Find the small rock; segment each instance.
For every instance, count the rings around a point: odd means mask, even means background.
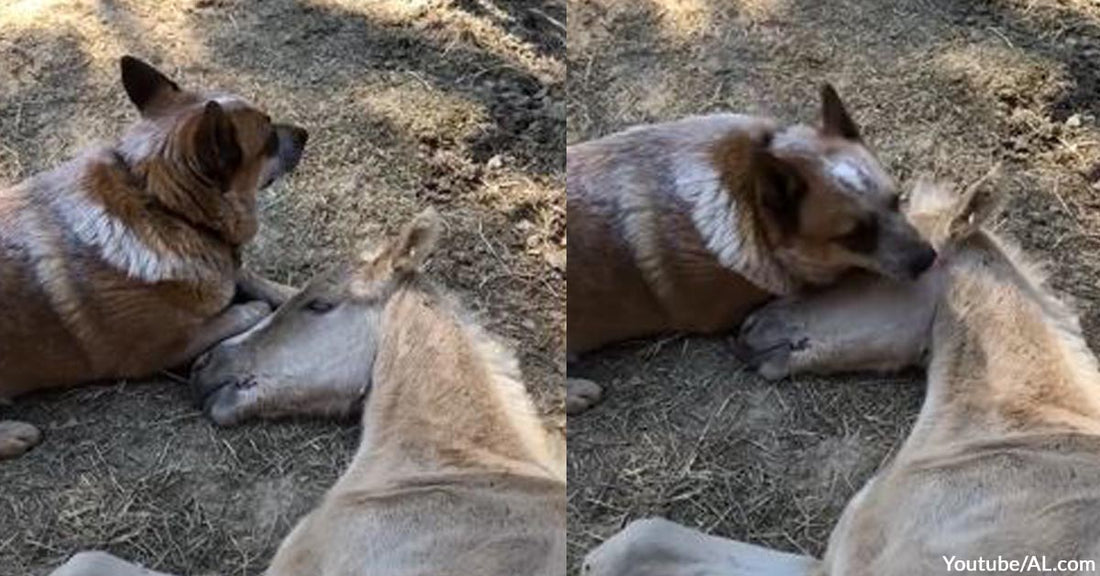
[[[1074,114],[1067,118],[1064,125],[1068,128],[1077,128],[1081,126],[1082,122],[1081,118],[1079,114]]]
[[[485,166],[486,170],[497,170],[503,167],[504,162],[502,157],[498,154],[499,155],[495,155],[488,160]]]

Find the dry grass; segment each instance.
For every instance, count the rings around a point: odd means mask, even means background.
[[[1000,160],[1005,164],[1002,184],[1013,198],[1001,226],[1036,256],[1050,260],[1056,288],[1078,300],[1090,345],[1100,345],[1100,236],[1100,11],[1093,2],[1066,0],[993,0],[968,4],[943,0],[739,1],[570,1],[567,92],[569,142],[600,136],[633,124],[721,110],[769,114],[787,121],[817,121],[816,86],[825,79],[835,83],[887,167],[904,183],[926,171],[957,182],[971,182]],[[571,371],[609,385],[605,403],[569,422],[569,510],[572,569],[583,554],[632,519],[659,514],[714,533],[792,551],[820,554],[844,503],[906,436],[924,394],[917,373],[895,378],[800,378],[772,384],[744,371],[720,340],[678,338],[623,346],[583,358]]]
[[[247,255],[248,262],[271,276],[297,284],[384,230],[390,230],[427,204],[437,205],[447,222],[446,246],[431,268],[495,331],[516,341],[532,390],[548,413],[560,408],[564,335],[564,6],[553,0],[454,0],[357,2],[336,0],[22,0],[0,3],[0,185],[13,183],[51,166],[98,140],[111,140],[135,116],[117,80],[117,57],[130,52],[156,63],[186,85],[224,88],[250,97],[273,115],[309,127],[312,138],[298,173],[262,196],[262,233]],[[191,574],[258,574],[282,536],[340,472],[358,439],[354,423],[301,422],[267,423],[230,430],[215,429],[191,407],[184,388],[166,379],[137,383],[116,383],[21,399],[0,414],[33,422],[46,431],[46,443],[20,459],[0,465],[0,575],[44,574],[78,549],[100,548],[164,571]]]

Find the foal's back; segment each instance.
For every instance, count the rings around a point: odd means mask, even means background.
[[[383,312],[384,329],[374,370],[373,387],[365,409],[363,439],[356,457],[318,509],[305,518],[283,544],[269,571],[270,576],[310,575],[345,576],[372,574],[391,576],[560,576],[565,573],[565,473],[557,467],[547,430],[539,420],[520,380],[514,356],[458,313],[446,297],[412,288],[393,297]]]
[[[442,576],[497,575],[562,576],[565,572],[565,515],[562,484],[542,478],[525,478],[508,475],[484,475],[438,479],[383,492],[345,493],[329,499],[313,513],[288,537],[270,570],[270,575],[313,574],[332,576],[358,576],[374,574],[390,576]],[[295,556],[286,555],[285,551],[298,550]]]

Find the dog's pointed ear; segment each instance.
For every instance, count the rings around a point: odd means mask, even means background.
[[[180,91],[178,85],[152,66],[145,62],[132,56],[126,55],[120,59],[120,66],[122,82],[130,100],[143,114],[166,95]]]
[[[821,86],[821,94],[823,125],[822,132],[827,135],[840,137],[854,141],[859,141],[861,137],[859,129],[848,113],[837,92],[831,84],[826,83]]]
[[[400,274],[414,274],[419,272],[427,260],[434,251],[440,237],[442,228],[442,220],[435,208],[427,208],[403,227],[393,248],[393,270]]]
[[[807,188],[807,183],[795,166],[777,157],[767,147],[756,151],[753,164],[757,197],[760,208],[775,222],[781,232],[786,235],[798,232],[801,207]]]
[[[202,173],[221,186],[222,191],[226,189],[234,173],[240,166],[243,154],[231,119],[218,102],[212,100],[207,102],[198,123],[195,134],[194,148]]]

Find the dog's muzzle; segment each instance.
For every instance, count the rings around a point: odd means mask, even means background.
[[[288,173],[294,170],[300,161],[304,151],[308,138],[308,133],[305,129],[295,126],[281,125],[276,128],[279,140],[278,155],[283,173]]]

